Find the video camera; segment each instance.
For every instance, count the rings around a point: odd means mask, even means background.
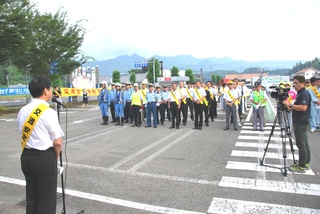
[[[278,99],[279,101],[279,102],[281,109],[284,109],[285,106],[281,103],[289,97],[288,91],[289,93],[290,89],[291,88],[281,88],[276,86],[272,86],[268,88],[273,89],[277,90],[272,92],[271,93],[271,97],[275,99]]]

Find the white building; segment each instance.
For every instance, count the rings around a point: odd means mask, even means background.
[[[309,79],[316,73],[320,73],[320,71],[314,68],[307,68],[303,69],[297,72],[296,75],[302,75],[306,78],[304,79]]]

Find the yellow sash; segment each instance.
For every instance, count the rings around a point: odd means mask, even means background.
[[[186,88],[187,93],[190,99],[193,101],[193,97],[192,97],[190,92],[188,88]]]
[[[28,117],[24,123],[24,124],[22,128],[22,134],[21,139],[22,151],[23,151],[35,126],[38,120],[44,111],[50,107],[44,104],[41,104],[35,108]]]
[[[230,91],[231,90],[227,90],[228,97],[229,96],[232,100],[233,102],[234,98]],[[236,102],[236,104],[237,104],[237,103]]]
[[[186,104],[187,103],[185,99],[182,99],[182,97],[183,97],[181,92],[179,87],[178,90],[180,93],[181,99],[184,104]]]
[[[293,100],[291,96],[291,95],[288,96],[288,100],[291,104],[293,101]]]
[[[176,96],[175,95],[175,94],[172,89],[171,94],[175,101],[178,106],[179,104],[179,102]]]
[[[318,100],[320,100],[320,94],[317,89],[316,86],[313,86],[312,89]]]
[[[210,91],[208,87],[206,87],[206,90],[208,90],[210,94],[211,99],[214,100],[214,96],[211,91]]]
[[[195,90],[196,94],[197,97],[200,102],[200,104],[203,104],[203,100],[202,102],[199,92],[197,88],[193,89]]]

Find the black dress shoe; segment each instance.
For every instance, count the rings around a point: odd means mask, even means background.
[[[154,126],[154,128],[157,128],[157,126]]]
[[[238,131],[238,128],[233,129],[236,131]]]
[[[196,130],[199,129],[197,128],[199,127],[195,127],[191,129]]]
[[[174,129],[176,127],[172,126],[170,127],[168,128],[170,129]]]
[[[161,121],[161,125],[164,125],[163,121],[162,123]]]
[[[262,132],[265,130],[261,129],[259,130]]]
[[[225,130],[229,130],[229,128],[225,127],[227,128],[222,129]]]
[[[186,123],[183,123],[183,126],[186,126]]]
[[[199,130],[202,130],[202,127],[199,127]]]
[[[209,126],[209,124],[206,124],[206,126]]]
[[[145,126],[145,128],[148,128],[152,126],[150,126]]]
[[[177,125],[176,129],[180,129],[179,125],[178,127]]]

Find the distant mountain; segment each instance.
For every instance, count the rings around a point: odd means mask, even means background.
[[[173,66],[177,66],[180,70],[191,69],[195,72],[199,72],[202,67],[203,73],[211,73],[214,71],[231,71],[242,72],[248,68],[257,67],[261,67],[267,70],[286,69],[290,69],[299,61],[291,60],[267,61],[253,61],[235,60],[231,58],[227,57],[219,58],[196,58],[190,55],[179,55],[170,57],[162,56],[155,55],[155,58],[163,61],[164,69],[169,69]],[[101,61],[96,61],[85,64],[84,66],[99,66],[100,75],[103,76],[110,75],[114,70],[118,70],[122,73],[126,73],[130,70],[135,68],[134,65],[135,61],[148,60],[144,57],[140,56],[136,54],[130,56],[126,55],[122,55],[112,59]]]

